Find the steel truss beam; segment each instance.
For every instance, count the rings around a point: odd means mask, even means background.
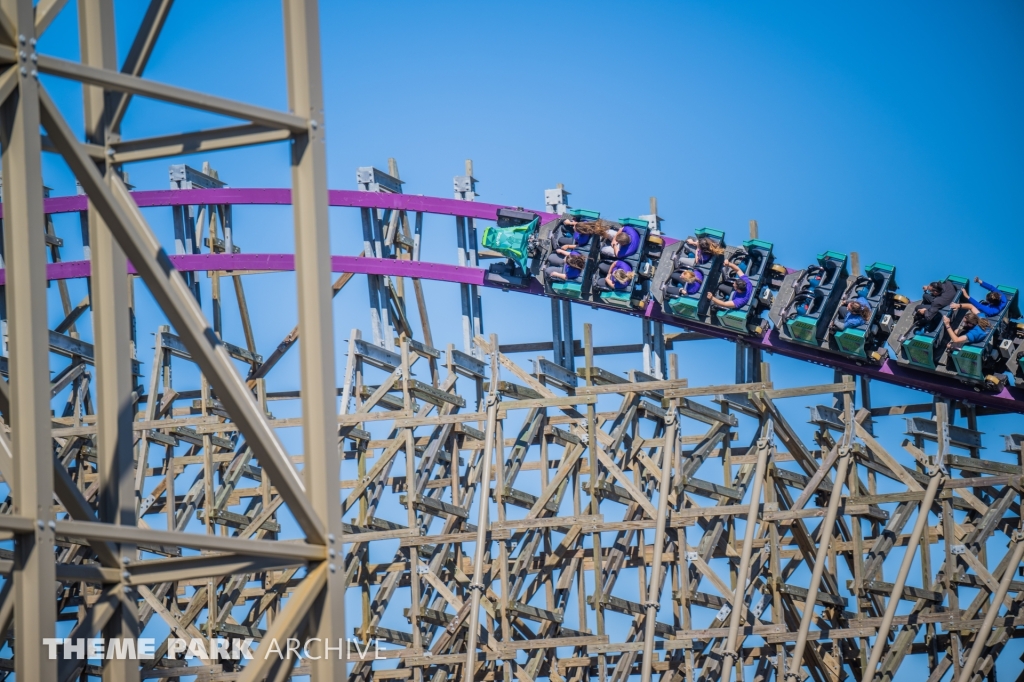
[[[43,639],[54,635],[54,604],[46,588],[55,578],[119,583],[99,603],[110,607],[81,622],[75,632],[118,638],[136,637],[154,608],[173,620],[159,603],[167,589],[142,589],[149,612],[140,613],[131,588],[139,582],[264,572],[271,568],[317,561],[301,585],[320,605],[315,618],[325,636],[342,634],[343,587],[323,575],[338,573],[326,545],[340,542],[340,502],[334,482],[339,478],[332,389],[310,368],[303,382],[306,419],[320,410],[320,431],[306,427],[305,484],[216,336],[150,230],[121,179],[112,148],[132,94],[249,120],[270,130],[273,140],[293,139],[299,270],[307,283],[300,296],[304,365],[328,370],[333,363],[326,214],[327,198],[323,145],[317,17],[315,3],[285,2],[291,107],[304,115],[285,114],[155,83],[140,78],[172,3],[166,0],[152,2],[121,72],[117,72],[112,0],[79,0],[81,64],[35,54],[36,39],[66,3],[6,0],[0,12],[0,57],[11,65],[0,78],[0,91],[6,219],[4,234],[9,298],[11,400],[3,402],[4,415],[11,427],[12,443],[5,438],[0,471],[12,490],[13,512],[0,518],[0,526],[15,534],[17,551],[1,617],[4,633],[13,610],[18,634],[15,661],[19,679],[56,679],[56,663],[43,654]],[[168,498],[169,532],[136,527],[138,481],[145,480],[146,460],[135,461],[132,320],[128,258],[158,300],[194,360],[246,438],[245,452],[255,454],[280,497],[271,510],[256,518],[258,534],[283,501],[312,545],[295,545],[237,538],[214,539],[177,532],[195,511],[174,514],[175,496]],[[57,386],[49,386],[43,243],[32,226],[44,223],[40,155],[44,146],[63,155],[88,194],[88,241],[92,260],[91,297],[94,331],[96,438],[87,446],[74,438],[61,444],[51,440],[48,403],[52,395],[71,385],[80,397],[71,411],[91,410],[90,375],[81,369],[62,373]],[[58,109],[37,83],[39,70],[84,83],[86,144],[79,143]],[[188,546],[242,554],[146,562],[136,570],[138,551],[177,552]],[[140,679],[136,661],[114,661],[104,664],[104,680]],[[94,452],[96,484],[83,490],[84,451]],[[55,490],[72,520],[53,522],[50,501]],[[301,600],[290,600],[294,628],[310,619]],[[59,571],[48,553],[62,542],[67,549]],[[104,567],[74,563],[89,558],[76,548],[92,549]],[[316,679],[338,679],[337,664],[317,670]],[[220,616],[210,581],[211,633]],[[59,678],[72,676],[80,666],[63,665]],[[20,454],[45,452],[55,444],[57,457]],[[58,325],[77,338],[73,321]],[[208,453],[214,438],[197,437]],[[208,467],[206,489],[211,492],[213,470]],[[74,476],[64,468],[77,460]],[[251,143],[251,131],[245,131],[242,142]],[[229,146],[239,141],[229,132]]]
[[[7,298],[10,357],[10,419],[13,459],[12,495],[15,514],[30,524],[15,544],[14,587],[14,618],[20,654],[14,659],[18,679],[53,679],[57,672],[56,662],[47,658],[42,639],[55,633],[56,606],[49,588],[55,583],[55,564],[50,551],[54,543],[51,502],[53,497],[52,442],[49,432],[49,370],[45,284],[46,245],[39,227],[44,225],[38,82],[26,69],[15,66],[8,70],[17,72],[17,84],[0,108],[0,145],[3,167],[3,202],[8,211],[4,221],[5,261],[10,272]],[[31,0],[5,0],[0,6],[8,36],[25,35],[24,47],[34,48],[34,15]]]

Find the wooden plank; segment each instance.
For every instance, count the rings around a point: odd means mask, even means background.
[[[947,466],[954,469],[983,473],[1021,475],[1023,469],[1018,465],[1012,464],[986,459],[959,456],[955,455],[947,455],[946,460]]]
[[[541,638],[534,640],[521,640],[507,641],[499,643],[496,650],[499,656],[512,658],[520,651],[527,651],[541,649],[569,647],[576,647],[608,643],[608,635],[589,635],[576,637],[557,637]]]
[[[667,380],[632,382],[628,382],[591,386],[583,386],[576,389],[577,395],[594,395],[635,393],[686,389],[688,385],[688,379],[677,379],[675,380]]]
[[[407,535],[401,536],[400,547],[417,547],[427,545],[452,544],[459,543],[470,543],[478,541],[476,532],[452,533],[422,536],[410,531]],[[511,534],[508,529],[495,529],[487,533],[488,542],[495,541],[503,541],[511,538]],[[343,536],[346,541],[351,536]]]
[[[779,522],[810,518],[824,518],[827,512],[825,508],[811,508],[795,510],[767,511],[760,517],[765,521],[774,521]],[[838,515],[857,516],[868,516],[884,522],[890,515],[882,509],[872,509],[870,504],[866,503],[857,504],[848,502],[840,505]]]
[[[503,418],[507,417],[507,413],[512,410],[529,409],[551,407],[573,407],[581,405],[585,405],[596,404],[597,400],[596,396],[569,396],[565,397],[544,398],[523,400],[501,401],[499,408],[499,418]]]
[[[693,646],[693,641],[707,641],[713,639],[727,637],[729,633],[729,627],[722,628],[692,629],[677,630],[673,639],[655,641],[655,650],[666,650],[689,649]],[[613,643],[587,646],[588,651],[592,654],[625,652],[642,652],[643,642],[617,642]],[[767,637],[774,633],[783,633],[785,625],[774,625],[741,626],[739,632],[743,637],[756,636]]]
[[[725,394],[746,393],[769,390],[773,387],[771,382],[756,382],[750,383],[721,385],[686,388],[665,391],[665,398],[668,399]]]
[[[896,478],[903,482],[911,491],[920,492],[924,490],[922,486],[895,460],[861,424],[855,422],[855,431],[857,436],[862,439],[874,455],[885,464]]]
[[[353,533],[346,533],[341,536],[343,544],[351,544],[383,540],[419,538],[419,532],[415,529],[404,528],[402,529],[379,531],[372,531]]]
[[[872,637],[877,634],[877,629],[870,627],[856,627],[852,628],[842,628],[818,630],[810,630],[806,638],[811,641],[847,639],[853,638]],[[765,634],[764,638],[767,644],[781,644],[797,640],[798,632],[785,632],[777,634]]]
[[[913,601],[922,599],[940,604],[944,598],[943,593],[910,586],[904,586],[902,595],[899,597],[904,600]],[[891,598],[893,596],[895,585],[892,583],[880,581],[867,581],[863,583],[863,590],[870,592],[885,595]],[[847,587],[852,590],[853,586],[852,581],[848,581]]]
[[[835,383],[811,386],[766,390],[766,395],[773,400],[783,398],[798,397],[821,394],[827,394],[845,392],[855,392],[856,388],[856,382],[844,382],[840,383]]]
[[[604,515],[580,515],[577,516],[551,517],[498,521],[492,523],[491,528],[496,530],[500,529],[507,530],[522,530],[544,528],[553,528],[577,525],[589,526],[604,523]]]
[[[606,467],[611,475],[627,490],[630,496],[637,503],[648,513],[651,518],[657,517],[657,510],[646,495],[637,487],[604,451],[603,448],[597,447],[597,456],[602,465]]]

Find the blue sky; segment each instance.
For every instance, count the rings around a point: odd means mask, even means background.
[[[904,293],[951,273],[1021,286],[1024,130],[1020,124],[1024,86],[1024,7],[1018,3],[872,3],[556,2],[476,3],[395,1],[387,3],[323,2],[321,12],[330,187],[353,189],[355,168],[398,158],[407,193],[450,196],[452,179],[473,158],[482,201],[541,208],[544,190],[562,181],[572,193],[571,204],[615,218],[646,213],[648,197],[657,196],[666,232],[679,238],[704,225],[725,230],[727,240],[743,239],[753,218],[785,264],[800,268],[822,250],[859,251],[864,265],[876,260],[895,264]],[[206,2],[177,0],[146,77],[274,108],[287,107],[280,4],[272,0]],[[275,145],[185,159],[196,168],[208,159],[232,186],[288,186],[287,148]],[[547,302],[487,291],[484,301],[485,328],[512,343],[546,338]],[[127,139],[226,124],[221,118],[136,98],[123,126]],[[266,354],[294,324],[294,288],[287,276],[269,276],[248,291],[250,304],[277,310],[254,320]],[[290,251],[290,211],[246,208],[237,213],[236,241],[248,252]],[[681,351],[681,366],[694,385],[731,380],[731,346],[702,341]],[[427,283],[438,344],[459,343],[456,290]],[[335,307],[339,352],[352,327],[367,328],[365,289],[357,282],[339,297]],[[593,321],[598,343],[639,342],[639,324],[578,308],[575,325]],[[78,59],[74,3],[70,3],[39,45],[48,54]],[[428,218],[424,257],[451,261],[454,256],[454,220]],[[333,253],[355,253],[361,238],[353,212],[332,211]],[[772,365],[779,384],[830,382],[831,372],[781,360]],[[146,3],[118,4],[118,50],[123,59]],[[142,190],[167,187],[167,161],[130,166],[131,181]],[[44,81],[79,130],[81,90],[55,78]],[[58,195],[74,193],[74,180],[54,157],[46,157],[45,179]],[[875,402],[919,402],[927,398],[919,393],[879,386]],[[149,210],[155,230],[169,244],[169,215]],[[140,333],[157,314],[140,293]],[[1021,427],[1001,418],[984,429],[993,436]],[[237,320],[226,315],[226,337],[243,346]],[[148,363],[151,341],[139,336],[140,358]],[[288,388],[292,356],[275,388]],[[793,408],[794,421],[805,421],[802,403]],[[625,369],[626,361],[608,360],[608,369]]]

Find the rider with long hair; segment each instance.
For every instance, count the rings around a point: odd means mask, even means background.
[[[969,343],[977,343],[984,340],[992,326],[989,320],[976,314],[970,310],[965,316],[958,329],[954,330],[948,317],[943,315],[943,323],[950,336],[950,348],[955,349]]]
[[[577,252],[573,251],[563,257],[556,253],[550,254],[548,258],[548,265],[544,271],[549,280],[558,279],[565,281],[577,279],[582,273],[586,266],[586,257]]]
[[[690,237],[685,242],[683,247],[677,252],[676,261],[677,266],[683,266],[692,268],[696,265],[702,265],[707,263],[717,256],[723,255],[725,251],[724,247],[707,237],[697,239]]]
[[[623,261],[615,261],[610,267],[608,273],[602,278],[595,278],[594,287],[601,291],[624,291],[631,287],[636,275],[629,264]]]
[[[704,273],[701,271],[687,268],[683,268],[672,273],[669,280],[665,285],[664,290],[669,296],[676,297],[683,295],[696,295],[700,291],[704,278]]]
[[[851,329],[865,326],[871,318],[872,310],[868,301],[864,298],[859,296],[848,301],[845,306],[845,311],[841,310],[833,324],[834,329],[841,331],[847,329]]]

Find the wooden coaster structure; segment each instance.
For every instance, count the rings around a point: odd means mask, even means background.
[[[274,112],[157,84],[140,77],[171,2],[153,0],[126,63],[119,68],[112,50],[113,9],[109,0],[81,1],[82,64],[34,54],[35,40],[64,4],[0,1],[0,80],[4,191],[4,293],[9,355],[2,364],[0,473],[11,492],[3,507],[0,606],[0,674],[27,680],[138,679],[279,680],[306,674],[317,680],[757,680],[894,680],[924,667],[930,682],[993,680],[997,657],[1023,627],[1022,436],[982,435],[983,422],[996,412],[940,395],[918,404],[872,407],[869,380],[843,374],[823,386],[776,387],[758,351],[739,343],[734,383],[692,387],[685,377],[686,350],[669,358],[667,378],[600,368],[598,359],[638,349],[594,346],[594,328],[585,324],[577,369],[568,304],[553,302],[562,333],[549,344],[563,360],[522,359],[524,347],[483,336],[480,297],[471,279],[459,280],[466,323],[449,339],[431,332],[423,286],[433,268],[397,268],[418,263],[423,214],[361,205],[367,268],[331,279],[316,2],[285,0],[291,114]],[[172,166],[173,193],[151,205],[173,206],[174,237],[157,239],[119,173],[130,161],[291,139],[299,324],[282,340],[256,337],[244,283],[268,270],[211,267],[239,248],[229,194],[186,194],[224,189],[215,171]],[[89,293],[79,304],[57,275],[63,317],[51,330],[46,315],[46,281],[59,268],[61,241],[45,209],[39,158],[43,150],[60,152],[79,179],[90,203],[80,205],[91,261]],[[242,117],[242,126],[125,142],[117,133],[132,94]],[[336,386],[331,298],[363,274],[369,277],[371,341],[352,329]],[[151,660],[81,660],[50,655],[45,637],[158,638]],[[87,143],[80,144],[38,81],[36,70],[85,82]],[[134,288],[146,286],[169,322],[154,329],[152,362],[142,359],[135,322]],[[478,265],[472,213],[457,214],[462,272]],[[396,163],[388,171],[359,174],[367,194],[401,192]],[[253,660],[223,660],[211,654],[213,640],[254,643]],[[327,651],[267,653],[289,638],[347,643]],[[644,368],[650,346],[682,348],[699,334],[671,333],[653,341],[644,325]],[[298,346],[301,392],[276,366]],[[168,651],[172,638],[204,643],[198,658]],[[455,184],[467,206],[475,194],[471,167]],[[285,450],[279,432],[302,429],[302,451]],[[224,316],[240,319],[243,339],[225,339]],[[287,401],[300,401],[301,417],[274,418]],[[811,435],[793,416],[811,400]],[[54,397],[67,396],[63,411],[50,415]]]

